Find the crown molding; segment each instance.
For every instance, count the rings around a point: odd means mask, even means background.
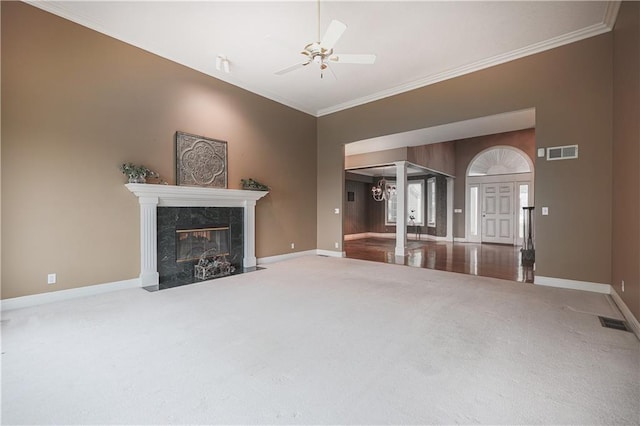
[[[264,90],[259,89],[245,82],[237,81],[231,76],[214,74],[211,70],[199,69],[182,64],[182,65],[222,81],[302,112],[316,117],[320,117],[382,99],[440,82],[528,56],[605,33],[613,29],[622,0],[612,0],[607,2],[607,6],[602,22],[588,27],[519,49],[419,79],[388,89],[342,103],[316,110],[305,107],[295,102]],[[66,19],[153,54],[180,64],[178,60],[167,54],[160,47],[149,44],[145,46],[133,45],[124,41],[120,35],[107,32],[100,24],[85,16],[69,12],[61,2],[53,1],[29,0],[22,0],[26,3]]]
[[[612,0],[608,2],[603,21],[604,25],[608,27],[611,30],[613,30],[618,14],[621,4],[621,0]]]
[[[477,71],[549,50],[558,47],[602,34],[612,30],[604,23],[599,23],[585,28],[515,50],[504,54],[498,55],[450,70],[436,74],[379,92],[330,107],[318,110],[317,115],[318,117],[330,114],[392,96],[430,85]],[[608,15],[611,7],[606,10]]]

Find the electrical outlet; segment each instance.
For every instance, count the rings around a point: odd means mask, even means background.
[[[621,280],[621,291],[624,292],[625,292],[625,284],[624,280]]]
[[[295,249],[295,243],[291,243],[291,249]]]
[[[50,273],[52,274],[48,274],[47,279],[47,284],[55,284],[57,280],[57,277],[55,273]]]
[[[335,248],[338,249],[339,249],[339,243],[337,242],[335,242]]]

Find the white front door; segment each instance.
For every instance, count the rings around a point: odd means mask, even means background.
[[[512,181],[508,183],[494,183],[482,184],[482,242],[509,244],[513,245],[515,243],[514,236],[514,225],[515,221],[514,206],[514,185]]]

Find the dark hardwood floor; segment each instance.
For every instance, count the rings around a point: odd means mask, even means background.
[[[533,267],[521,265],[520,247],[496,244],[459,243],[409,240],[407,244],[408,254],[403,260],[405,265],[424,268],[497,278],[521,282],[533,282]],[[395,240],[386,238],[367,238],[343,242],[347,258],[351,258],[389,263],[397,263],[395,255]]]

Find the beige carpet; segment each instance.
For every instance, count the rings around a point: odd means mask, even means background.
[[[2,313],[2,424],[390,424],[451,424],[455,423],[528,424],[640,424],[640,343],[632,333],[602,328],[596,315],[622,318],[607,296],[423,269],[346,259],[304,257],[271,265],[265,270],[153,293],[142,290],[129,290]]]

